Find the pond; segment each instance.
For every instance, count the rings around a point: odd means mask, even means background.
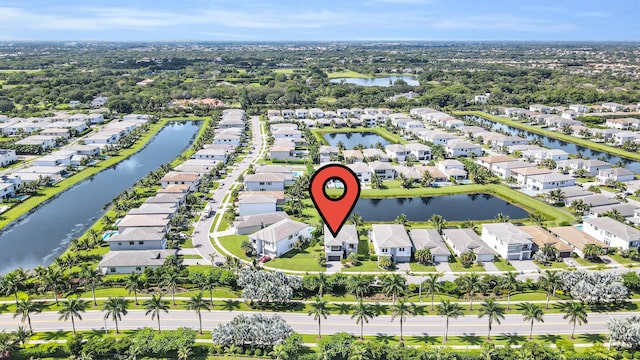
[[[480,125],[489,127],[493,130],[501,130],[513,135],[524,137],[530,140],[540,140],[545,147],[555,149],[559,149],[571,154],[581,154],[587,158],[594,159],[599,159],[613,164],[622,163],[624,167],[633,172],[640,173],[640,163],[630,159],[624,158],[604,152],[599,151],[571,143],[559,140],[542,135],[519,129],[500,123],[495,122],[478,116],[468,116],[465,118],[472,120]]]
[[[385,222],[394,221],[400,213],[404,213],[409,221],[428,221],[433,214],[438,214],[448,221],[481,220],[487,220],[494,219],[499,212],[513,219],[523,219],[529,216],[528,212],[499,198],[489,194],[461,194],[429,197],[395,198],[360,198],[353,211],[361,215],[364,221],[379,222]]]
[[[342,78],[335,78],[330,80],[330,82],[335,83],[341,83],[343,82],[363,86],[376,86],[389,87],[393,85],[396,80],[401,79],[405,81],[407,85],[414,86],[419,86],[419,81],[413,76],[389,76],[385,77],[363,78],[352,78],[348,77]]]
[[[72,239],[80,236],[90,228],[93,223],[106,212],[105,206],[119,194],[151,171],[174,159],[192,143],[201,124],[192,122],[169,123],[141,150],[124,161],[81,182],[12,223],[0,232],[0,245],[4,250],[0,252],[0,273],[5,273],[19,267],[27,269],[40,265],[48,265],[65,250]]]
[[[374,147],[380,142],[383,146],[392,143],[376,133],[370,132],[348,132],[346,133],[327,133],[322,136],[328,141],[331,146],[337,146],[341,142],[344,144],[346,149],[353,149],[356,145],[361,145],[367,148]]]

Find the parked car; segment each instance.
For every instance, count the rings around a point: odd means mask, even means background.
[[[265,263],[271,260],[271,258],[269,256],[265,255],[263,256],[259,259],[260,264],[261,263]]]

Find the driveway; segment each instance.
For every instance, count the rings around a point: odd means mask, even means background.
[[[513,267],[515,268],[518,273],[530,273],[534,272],[536,273],[538,272],[540,268],[531,260],[525,260],[515,261],[515,260],[510,262]]]
[[[496,266],[494,262],[482,262],[483,266],[486,272],[493,273],[501,271],[496,267]]]
[[[326,264],[326,272],[330,274],[341,272],[342,266],[341,262],[339,261],[327,261]]]

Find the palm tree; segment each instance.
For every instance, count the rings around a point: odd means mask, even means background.
[[[372,189],[378,189],[382,188],[383,184],[383,180],[382,179],[378,174],[374,173],[371,176],[371,181],[370,181]]]
[[[199,330],[200,334],[203,334],[202,327],[202,322],[201,311],[203,310],[210,311],[210,306],[202,297],[202,292],[198,292],[187,301],[187,310],[191,310],[195,311],[198,317],[199,323]]]
[[[596,244],[586,244],[583,249],[583,253],[585,258],[590,258],[592,259],[601,255],[602,255],[603,251],[602,247]]]
[[[210,294],[210,303],[213,304],[213,291],[216,287],[218,284],[218,279],[217,279],[213,270],[210,270],[207,274],[200,279],[199,284],[200,288],[203,290],[208,290]]]
[[[93,298],[93,306],[97,306],[95,290],[97,286],[100,282],[102,277],[102,273],[98,270],[93,268],[89,265],[87,265],[82,268],[80,276],[85,287],[85,292],[87,285],[90,286],[92,292]]]
[[[476,225],[472,220],[468,219],[464,221],[463,221],[461,225],[462,229],[463,228],[471,229],[475,231],[477,226]]]
[[[434,309],[434,298],[436,293],[443,290],[443,284],[439,282],[441,274],[429,274],[426,280],[422,283],[422,287],[425,291],[425,292],[431,296],[431,311],[435,310]]]
[[[560,308],[565,314],[562,319],[567,319],[568,317],[570,323],[573,323],[573,327],[571,337],[571,339],[574,339],[575,328],[577,322],[581,325],[587,323],[587,315],[586,309],[583,303],[571,301],[560,304]]]
[[[32,331],[32,326],[31,321],[30,314],[35,313],[39,313],[43,310],[39,303],[34,302],[27,298],[20,300],[16,306],[16,310],[14,313],[13,319],[20,315],[21,317],[21,322],[27,320],[29,327],[29,331]]]
[[[472,310],[473,302],[473,298],[476,292],[480,291],[480,277],[476,273],[472,273],[467,275],[462,276],[462,288],[465,293],[469,296],[469,310]]]
[[[134,294],[135,304],[139,306],[139,303],[137,297],[137,292],[142,289],[143,283],[140,273],[132,272],[125,280],[125,288],[128,292],[129,294],[132,293]]]
[[[165,286],[169,286],[171,290],[173,306],[176,306],[175,298],[175,294],[177,285],[180,278],[180,273],[173,269],[167,269],[162,275],[161,284]]]
[[[438,214],[433,214],[430,219],[429,221],[436,230],[441,234],[443,229],[446,225],[446,222],[442,216]]]
[[[512,272],[508,272],[501,280],[499,285],[501,290],[504,290],[507,294],[508,301],[506,310],[510,310],[510,299],[511,293],[517,291],[519,286],[519,282],[517,279],[516,273]]]
[[[403,342],[403,322],[406,321],[407,316],[416,316],[416,309],[414,304],[409,304],[403,299],[399,299],[397,303],[390,308],[391,314],[391,321],[394,322],[395,318],[399,318],[400,322],[400,341]]]
[[[356,319],[356,324],[360,324],[361,330],[360,339],[363,340],[363,328],[365,321],[367,324],[369,320],[375,317],[372,306],[366,303],[361,299],[359,299],[358,303],[352,306],[353,313],[351,317]]]
[[[458,303],[453,303],[449,300],[445,300],[440,303],[442,304],[437,305],[437,311],[439,315],[444,316],[446,320],[445,323],[445,334],[443,339],[443,343],[448,340],[448,335],[449,319],[456,319],[461,316],[464,316],[463,310]]]
[[[407,217],[403,212],[396,217],[395,222],[396,223],[400,224],[406,227],[408,225],[408,221]]]
[[[492,325],[494,321],[498,324],[500,324],[502,319],[504,319],[504,314],[505,310],[500,304],[496,302],[494,298],[489,298],[484,301],[481,304],[480,312],[478,316],[480,319],[486,315],[488,318],[488,335],[487,340],[491,340],[491,333]]]
[[[308,316],[314,316],[314,320],[318,320],[318,339],[321,339],[321,318],[327,319],[327,317],[330,313],[327,306],[328,303],[319,296],[315,300],[315,301],[310,304],[310,308],[308,312]]]
[[[430,187],[434,179],[433,175],[428,171],[425,170],[421,178],[421,182],[424,187]]]
[[[538,212],[534,212],[529,215],[529,220],[535,224],[539,226],[541,226],[545,219],[543,215],[542,214]]]
[[[157,318],[158,326],[158,331],[161,331],[160,324],[160,315],[161,311],[168,313],[169,306],[166,301],[162,301],[162,295],[157,295],[153,294],[151,299],[146,300],[142,303],[145,307],[145,315],[151,314],[152,320]]]
[[[24,281],[21,277],[19,273],[13,271],[5,275],[4,279],[2,279],[2,289],[6,295],[14,294],[16,304],[18,304],[19,299],[18,298],[18,293],[20,290]]]
[[[321,272],[315,277],[314,281],[315,283],[315,287],[318,291],[318,295],[321,297],[323,296],[324,290],[328,288],[330,284],[330,279],[325,273]]]
[[[406,280],[402,275],[398,274],[393,274],[389,275],[385,275],[382,279],[381,283],[382,287],[382,291],[387,295],[393,295],[393,304],[395,304],[397,299],[399,295],[404,293],[407,287]]]
[[[23,348],[26,343],[33,334],[33,332],[24,328],[23,326],[19,326],[16,331],[12,334],[15,341],[19,343],[20,343]]]
[[[502,213],[498,213],[495,218],[495,222],[498,223],[505,223],[510,221],[510,217],[509,216]]]
[[[362,275],[356,275],[352,276],[348,279],[346,287],[348,291],[352,293],[358,298],[362,298],[365,294],[369,293],[371,285],[370,281]]]
[[[80,313],[86,311],[87,306],[87,302],[83,300],[79,299],[68,299],[67,301],[63,302],[61,308],[58,312],[60,315],[59,320],[63,320],[66,321],[70,318],[72,322],[73,333],[76,334],[75,323],[75,318],[82,320]]]
[[[544,322],[544,313],[542,308],[539,304],[535,304],[526,302],[519,305],[520,310],[522,311],[523,319],[525,321],[530,321],[530,332],[529,339],[532,339],[532,333],[534,321],[540,322]]]
[[[549,304],[550,296],[555,296],[555,292],[557,288],[561,283],[561,279],[555,271],[545,270],[542,276],[538,280],[540,287],[544,288],[546,293],[546,302],[545,309],[549,309]]]
[[[115,322],[116,334],[120,333],[119,332],[118,323],[121,319],[123,315],[127,315],[129,305],[129,301],[122,297],[109,297],[105,302],[103,306],[103,311],[105,311],[104,320],[108,319],[110,317]]]
[[[349,219],[356,227],[357,228],[363,225],[363,219],[360,214],[356,213],[358,212],[353,212]]]
[[[44,288],[52,291],[55,299],[56,305],[58,305],[58,291],[62,289],[66,286],[67,282],[66,277],[64,273],[60,268],[56,266],[48,267],[48,270],[44,279]]]

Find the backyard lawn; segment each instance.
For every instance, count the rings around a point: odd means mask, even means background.
[[[240,246],[243,241],[248,239],[248,236],[244,235],[231,235],[225,236],[219,238],[220,244],[228,251],[234,255],[240,258],[246,260],[250,259],[245,255]]]
[[[318,262],[318,258],[324,256],[321,245],[320,244],[311,247],[307,246],[301,251],[294,249],[281,256],[266,263],[265,266],[284,270],[309,271],[325,271],[325,267],[320,265]]]

